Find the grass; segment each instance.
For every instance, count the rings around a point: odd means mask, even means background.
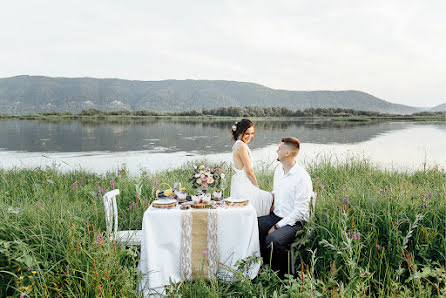
[[[231,283],[219,280],[188,282],[170,285],[168,294],[174,296],[256,296],[260,297],[281,296],[291,297],[300,296],[437,296],[446,294],[445,247],[446,200],[445,195],[446,174],[444,169],[430,168],[414,172],[380,170],[366,160],[352,159],[344,163],[334,163],[326,159],[307,166],[318,194],[315,217],[306,227],[314,230],[310,237],[305,236],[297,237],[302,244],[296,255],[299,271],[297,276],[281,280],[267,266],[263,266],[257,278],[251,281],[240,274]],[[181,182],[192,192],[188,179],[194,172],[191,165],[178,169],[155,173],[142,172],[139,177],[129,177],[124,170],[101,175],[80,171],[61,173],[53,168],[0,170],[0,296],[18,296],[23,293],[29,296],[80,296],[131,297],[139,294],[135,291],[139,276],[137,269],[138,255],[135,249],[126,248],[107,240],[103,235],[105,224],[101,195],[113,186],[121,190],[118,203],[120,229],[141,229],[143,211],[154,198],[155,184]],[[265,166],[255,169],[261,189],[272,190],[272,169]],[[226,175],[232,175],[227,164],[224,168]]]

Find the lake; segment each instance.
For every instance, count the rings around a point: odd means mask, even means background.
[[[232,121],[218,120],[183,120],[155,119],[151,121],[68,121],[4,120],[0,121],[0,167],[5,168],[18,167],[55,166],[63,170],[83,169],[101,173],[112,171],[125,165],[131,174],[137,175],[142,170],[153,172],[165,169],[179,167],[185,163],[199,159],[205,159],[218,162],[225,161],[230,162],[232,158],[231,149],[233,143],[230,136]],[[340,160],[351,157],[367,158],[381,167],[411,170],[434,165],[446,168],[446,122],[390,122],[386,121],[368,122],[352,122],[309,120],[289,120],[256,121],[256,135],[254,140],[249,143],[257,166],[275,165],[276,156],[275,151],[283,136],[296,136],[301,142],[301,151],[298,158],[300,164],[312,162],[325,158]]]

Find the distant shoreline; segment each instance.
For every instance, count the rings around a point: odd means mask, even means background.
[[[95,115],[65,114],[61,113],[59,114],[32,114],[18,115],[0,114],[0,120],[6,120],[10,119],[25,120],[60,121],[67,121],[71,120],[75,121],[79,120],[100,121],[126,121],[149,122],[159,120],[167,120],[171,119],[191,121],[213,121],[217,120],[222,121],[230,121],[245,118],[249,118],[258,121],[282,121],[289,120],[293,121],[302,120],[318,120],[344,122],[360,122],[383,121],[441,121],[446,122],[446,116],[440,116],[434,115],[430,116],[400,115],[361,116],[299,116],[301,117],[292,116],[288,117],[284,116],[271,117],[245,116],[227,116],[205,115],[190,116],[180,115],[153,115],[148,116],[126,115]]]

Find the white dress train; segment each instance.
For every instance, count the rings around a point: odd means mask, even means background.
[[[269,215],[272,202],[272,196],[270,192],[263,191],[254,185],[248,177],[245,170],[245,166],[241,170],[234,167],[235,174],[231,177],[231,187],[230,194],[232,198],[248,199],[250,204],[255,208],[258,216]],[[239,143],[243,143],[245,145],[241,140],[237,140],[232,148],[233,154],[235,148]],[[250,149],[248,148],[249,157],[252,163],[252,157]]]

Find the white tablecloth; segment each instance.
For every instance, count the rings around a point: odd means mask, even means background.
[[[141,255],[138,269],[144,275],[138,289],[144,292],[144,297],[155,290],[159,291],[171,282],[181,282],[181,247],[182,235],[181,220],[183,212],[193,212],[193,209],[181,210],[177,207],[173,209],[161,209],[150,206],[144,213],[142,228],[143,233],[141,245]],[[260,257],[257,216],[253,206],[249,205],[241,208],[218,208],[218,230],[217,236],[218,254],[218,261],[235,269],[235,261],[255,255]],[[248,275],[251,279],[256,276],[261,264],[257,263],[250,268]],[[231,277],[231,273],[221,268],[218,272],[220,277]]]

